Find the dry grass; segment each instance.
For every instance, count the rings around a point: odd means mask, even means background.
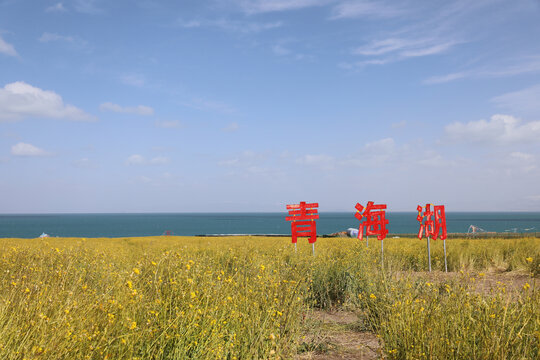
[[[44,240],[0,239],[0,359],[224,359],[281,358],[349,355],[361,350],[368,353],[375,335],[380,339],[378,352],[389,358],[403,359],[414,358],[438,359],[455,358],[533,358],[538,355],[540,337],[539,296],[535,285],[540,263],[540,239],[449,240],[448,248],[450,275],[441,273],[442,245],[435,241],[432,250],[434,273],[425,273],[427,255],[424,243],[414,239],[389,239],[385,241],[385,270],[381,271],[379,241],[370,241],[370,249],[354,239],[319,239],[316,245],[317,256],[313,257],[308,243],[299,243],[299,252],[295,254],[289,238],[234,237],[227,238],[153,237],[117,239],[74,239],[52,238]],[[342,309],[358,314],[357,323],[340,323],[339,316],[313,317],[314,309]]]

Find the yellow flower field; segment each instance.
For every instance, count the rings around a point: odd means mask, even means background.
[[[240,237],[214,238],[192,237],[147,237],[142,238],[108,239],[53,238],[45,239],[0,239],[0,359],[294,359],[306,346],[303,339],[309,330],[309,315],[313,309],[345,309],[355,312],[364,329],[378,334],[381,345],[381,356],[398,359],[419,359],[476,358],[481,359],[538,358],[540,338],[540,300],[536,283],[540,270],[540,239],[519,239],[447,240],[449,274],[443,274],[442,242],[432,242],[433,274],[426,274],[427,258],[424,242],[414,239],[385,239],[385,270],[381,270],[379,241],[371,241],[369,248],[355,239],[327,238],[317,240],[315,258],[307,242],[300,242],[296,254],[288,238]],[[479,287],[495,274],[518,274],[523,284],[496,282],[489,289]]]

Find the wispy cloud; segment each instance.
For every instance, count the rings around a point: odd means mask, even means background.
[[[53,33],[44,32],[38,40],[42,43],[46,43],[57,42],[69,44],[74,47],[80,50],[86,50],[86,51],[90,50],[89,46],[87,41],[80,38],[80,37],[68,35],[64,35]]]
[[[95,4],[99,1],[95,0],[74,0],[73,5],[74,9],[78,12],[88,14],[97,14],[102,12],[104,11]]]
[[[180,27],[187,28],[195,28],[212,27],[222,29],[228,31],[242,33],[256,33],[281,27],[283,25],[281,21],[269,22],[249,22],[225,19],[211,20],[204,19],[184,21],[180,19],[176,22]]]
[[[326,5],[335,1],[336,0],[235,0],[236,3],[242,11],[248,14],[255,14],[293,10]]]
[[[52,13],[56,13],[67,12],[67,10],[64,6],[63,3],[59,2],[46,8],[45,11],[45,12]]]
[[[397,2],[390,3],[382,1],[347,1],[340,3],[333,8],[332,13],[333,11],[332,19],[355,18],[366,17],[389,18],[404,15],[409,11],[399,6]]]
[[[135,154],[128,157],[125,162],[126,165],[164,165],[169,163],[170,162],[169,158],[161,156],[150,158],[148,159],[138,154]]]
[[[48,42],[56,41],[73,42],[76,40],[73,36],[59,35],[59,34],[44,32],[38,40],[45,43]]]
[[[4,54],[10,56],[16,56],[18,55],[13,45],[7,42],[0,36],[0,54]]]
[[[322,170],[330,170],[334,169],[336,165],[336,161],[334,157],[326,154],[307,154],[296,159],[296,163],[299,164],[310,166],[318,168]]]
[[[125,74],[120,77],[120,81],[125,84],[128,85],[138,87],[142,87],[145,85],[146,81],[144,75],[140,74]]]
[[[15,156],[22,157],[40,157],[52,155],[50,153],[38,147],[28,143],[19,142],[11,147],[11,154]]]
[[[98,120],[93,116],[88,114],[82,110],[70,104],[64,104],[62,97],[54,92],[41,89],[30,85],[24,82],[15,82],[6,85],[0,89],[0,120],[17,120],[28,117],[43,118],[51,118],[64,119],[78,121],[91,121]]]
[[[486,17],[499,19],[506,8],[499,9],[494,1],[461,1],[441,3],[423,2],[403,2],[398,4],[384,1],[347,1],[338,3],[334,8],[334,19],[338,19],[355,16],[372,18],[383,17],[401,17],[394,25],[389,23],[385,32],[380,32],[374,37],[368,37],[366,42],[352,51],[353,55],[363,57],[358,61],[351,61],[343,62],[340,66],[347,69],[357,69],[372,65],[385,65],[408,59],[451,53],[457,46],[474,41],[479,41],[483,35],[479,29],[483,28],[480,21],[470,21],[482,14],[482,19]],[[449,81],[465,76],[460,73],[458,77],[455,72],[428,79],[427,83]],[[496,23],[496,19],[490,23]]]
[[[223,130],[223,131],[228,132],[234,132],[238,130],[239,128],[239,124],[236,122],[230,122]]]
[[[355,55],[359,55],[365,57],[377,57],[366,60],[343,64],[342,67],[355,68],[361,68],[370,65],[382,65],[412,58],[442,54],[448,51],[453,47],[463,42],[462,41],[452,40],[447,40],[435,37],[429,38],[389,38],[381,40],[376,40],[357,48],[351,52]]]
[[[496,64],[492,64],[485,66],[470,69],[462,71],[428,78],[423,81],[424,84],[436,84],[445,83],[464,78],[488,78],[507,77],[525,74],[536,73],[540,73],[540,55],[532,55],[530,56],[510,58]]]
[[[491,101],[496,104],[496,106],[516,112],[523,113],[523,112],[536,114],[540,114],[540,84],[517,91],[511,92],[492,98]]]
[[[154,109],[150,107],[142,105],[131,107],[125,107],[109,102],[100,104],[100,111],[110,111],[118,113],[126,113],[140,115],[145,116],[154,115]]]
[[[227,114],[231,114],[236,112],[236,110],[230,106],[224,103],[216,101],[213,101],[201,98],[192,98],[191,100],[186,102],[182,103],[183,105],[188,107],[193,108],[200,110],[210,111]]]
[[[423,83],[428,85],[432,84],[436,84],[449,82],[467,77],[469,75],[465,72],[455,72],[457,73],[452,73],[440,76],[434,76],[424,80]]]
[[[171,129],[174,128],[178,128],[182,127],[182,125],[180,121],[176,120],[172,120],[170,121],[156,121],[155,126],[161,128]]]
[[[518,144],[530,142],[535,143],[540,143],[540,121],[535,121],[523,122],[522,120],[510,115],[495,114],[488,120],[483,120],[472,121],[465,123],[461,122],[457,122],[450,124],[445,127],[445,133],[446,137],[450,142],[471,143],[481,143],[498,145],[511,144]]]

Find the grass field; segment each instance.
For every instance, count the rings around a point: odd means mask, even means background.
[[[326,238],[317,240],[315,258],[307,241],[300,241],[297,254],[287,238],[234,237],[228,238],[149,237],[117,239],[0,239],[0,359],[254,359],[331,358],[338,349],[319,335],[328,329],[315,315],[344,312],[354,317],[347,330],[350,337],[371,334],[378,345],[371,356],[392,359],[538,359],[540,355],[540,298],[537,284],[540,273],[540,239],[454,239],[447,241],[449,274],[445,274],[442,241],[432,242],[432,273],[427,273],[427,256],[425,242],[414,239],[385,239],[384,265],[381,269],[379,240],[370,240],[370,248],[354,239]]]

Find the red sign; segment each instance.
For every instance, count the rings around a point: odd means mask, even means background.
[[[317,235],[315,219],[319,219],[318,210],[318,203],[312,203],[306,204],[306,202],[302,202],[299,204],[286,205],[290,216],[285,217],[287,221],[291,221],[291,225],[292,243],[297,243],[297,237],[309,237],[309,243],[315,243]]]
[[[355,207],[357,210],[355,217],[361,222],[359,228],[358,239],[362,240],[365,228],[366,236],[377,235],[377,240],[383,240],[388,233],[386,226],[389,221],[385,217],[385,210],[387,206],[386,204],[380,204],[376,205],[370,200],[365,208],[361,205],[358,202]]]
[[[435,240],[436,240],[440,232],[441,234],[441,240],[445,240],[447,237],[447,230],[446,225],[445,210],[444,205],[440,205],[434,206],[433,211],[431,211],[431,204],[426,204],[424,214],[422,214],[423,207],[419,205],[417,206],[418,214],[417,219],[420,223],[420,229],[418,234],[418,238],[422,239],[424,232],[426,237],[430,237]],[[425,222],[422,225],[422,220]]]

